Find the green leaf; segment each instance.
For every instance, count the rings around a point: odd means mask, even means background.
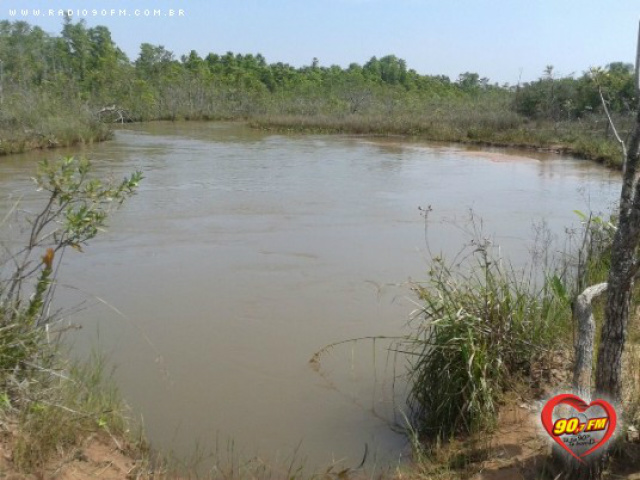
[[[570,303],[568,291],[567,291],[566,287],[560,278],[556,274],[554,276],[548,279],[548,284],[556,297],[566,303]]]
[[[587,215],[585,215],[582,211],[578,210],[573,210],[573,211],[582,221],[586,221],[588,219]]]

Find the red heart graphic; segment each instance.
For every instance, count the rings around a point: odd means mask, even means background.
[[[580,397],[570,394],[562,394],[554,397],[547,402],[542,411],[541,418],[543,426],[549,435],[565,450],[580,462],[583,462],[583,458],[601,448],[611,437],[615,430],[617,420],[617,416],[615,410],[611,404],[604,400],[600,399],[594,400],[588,406]],[[553,420],[552,415],[555,408],[560,404],[565,404],[582,413],[592,407],[600,407],[606,412],[608,419],[606,432],[602,439],[586,452],[579,456],[574,452],[563,442],[559,436],[553,434]]]

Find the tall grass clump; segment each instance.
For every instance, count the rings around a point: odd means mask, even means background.
[[[567,338],[571,327],[571,309],[558,276],[543,281],[541,287],[536,286],[535,275],[506,266],[492,253],[489,241],[472,242],[472,251],[464,262],[449,264],[439,257],[434,258],[426,283],[415,287],[422,306],[413,320],[413,332],[409,337],[407,345],[410,361],[410,388],[409,403],[413,426],[423,439],[448,438],[452,435],[491,429],[497,417],[499,402],[506,389],[527,376],[532,363],[541,353],[551,351],[561,339]]]

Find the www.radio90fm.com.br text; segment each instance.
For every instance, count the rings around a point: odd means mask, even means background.
[[[153,17],[157,18],[162,17],[185,17],[186,13],[184,9],[111,9],[106,8],[102,9],[13,9],[9,8],[9,17],[16,18],[58,17],[86,18],[89,17]]]

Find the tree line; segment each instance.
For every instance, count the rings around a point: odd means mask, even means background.
[[[596,82],[592,71],[558,78],[550,65],[536,81],[514,85],[494,83],[474,72],[463,72],[455,80],[443,75],[421,75],[395,55],[373,57],[362,64],[322,66],[316,57],[309,64],[298,68],[283,62],[269,63],[262,54],[210,53],[203,57],[194,50],[179,57],[161,45],[142,43],[136,59],[130,59],[114,41],[108,28],[103,26],[88,27],[85,22],[64,18],[60,34],[50,34],[23,21],[0,21],[0,137],[26,129],[47,137],[63,127],[49,128],[66,116],[75,131],[89,124],[87,132],[100,129],[97,120],[109,120],[108,116],[95,117],[97,111],[110,112],[109,106],[118,106],[118,119],[134,121],[192,119],[257,119],[264,126],[270,123],[299,125],[300,117],[325,119],[323,126],[337,121],[338,129],[356,128],[343,119],[350,117],[366,118],[372,133],[418,133],[439,140],[485,140],[501,142],[494,133],[508,131],[516,143],[520,142],[514,132],[528,122],[582,122],[593,127],[591,119],[602,115],[599,89],[604,92],[613,115],[628,116],[635,107],[632,64],[614,62],[599,70]],[[438,124],[447,125],[447,130],[435,129]]]
[[[297,68],[282,62],[270,63],[260,54],[210,53],[203,58],[194,50],[178,58],[163,46],[143,43],[136,59],[132,60],[115,44],[108,28],[103,26],[88,27],[83,20],[75,23],[66,17],[60,35],[51,35],[23,21],[0,21],[0,57],[3,67],[3,95],[27,89],[42,89],[54,94],[77,97],[93,105],[120,104],[141,119],[201,116],[218,116],[216,108],[226,104],[219,115],[247,114],[267,108],[270,100],[282,100],[283,94],[296,108],[294,99],[306,99],[296,107],[302,112],[342,107],[346,113],[357,113],[367,109],[374,100],[407,98],[416,100],[473,98],[482,95],[504,95],[511,99],[513,110],[528,117],[557,119],[579,117],[601,109],[597,88],[588,72],[578,77],[556,78],[553,67],[549,65],[539,80],[514,86],[493,84],[476,73],[464,72],[454,82],[447,76],[422,75],[407,66],[406,61],[393,55],[373,57],[363,64],[352,63],[346,68],[335,65],[322,67],[316,57],[310,65]],[[614,112],[631,111],[633,103],[633,65],[615,61],[606,67],[606,89]]]

